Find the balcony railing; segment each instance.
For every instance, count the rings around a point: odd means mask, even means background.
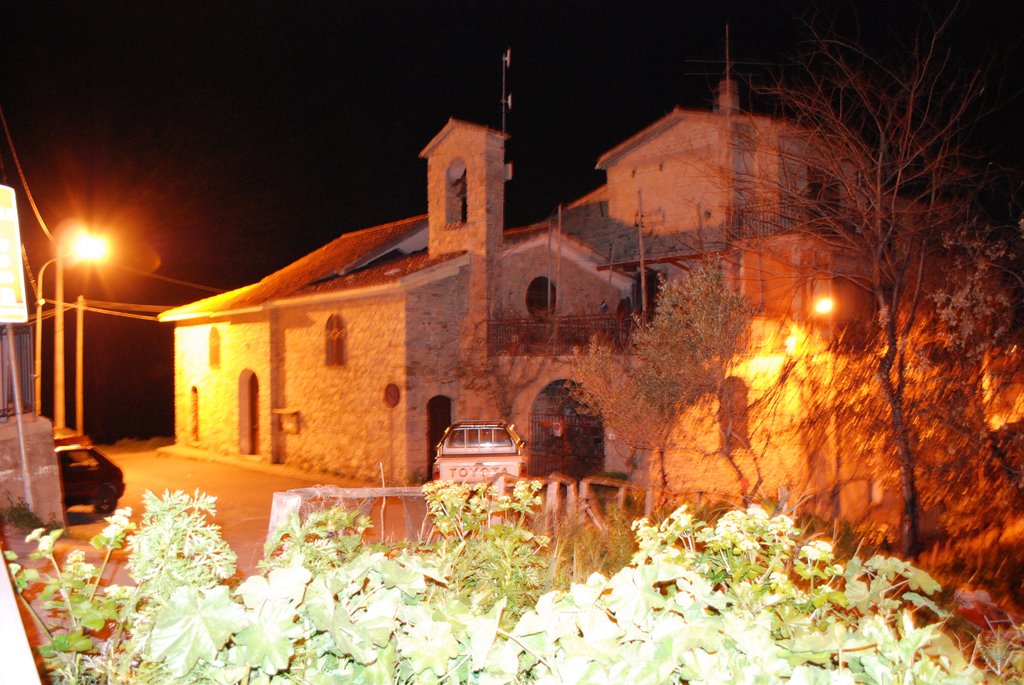
[[[593,338],[623,349],[628,340],[633,324],[632,317],[600,314],[540,318],[534,317],[499,318],[490,320],[488,335],[488,354],[492,356],[551,356],[571,354],[575,348],[585,348]]]
[[[796,211],[794,207],[769,209],[763,208],[739,206],[732,209],[729,213],[727,228],[727,237],[730,241],[743,239],[762,238],[793,229],[796,225]]]

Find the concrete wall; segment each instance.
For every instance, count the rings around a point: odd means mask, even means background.
[[[46,523],[55,522],[65,526],[65,518],[59,469],[54,449],[52,425],[48,419],[31,414],[22,414],[22,433],[24,437],[32,510]],[[25,501],[24,474],[21,458],[21,441],[16,417],[11,417],[0,425],[0,506]]]

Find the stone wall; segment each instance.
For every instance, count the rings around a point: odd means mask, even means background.
[[[284,307],[279,310],[279,324],[284,358],[282,388],[276,409],[292,413],[289,418],[278,414],[276,421],[280,435],[283,459],[287,464],[305,469],[326,471],[379,482],[382,470],[388,482],[405,481],[406,443],[402,417],[406,406],[406,379],[404,294],[394,293],[371,297],[346,299],[304,306]],[[345,364],[328,366],[326,362],[326,321],[334,313],[345,322],[347,360]],[[385,388],[391,382],[401,390],[398,405],[390,409],[384,402]]]
[[[643,214],[645,229],[657,233],[668,233],[700,227],[721,226],[729,204],[726,151],[724,121],[712,114],[695,114],[630,151],[607,169],[608,207],[612,218],[626,225],[633,225],[639,212]]]
[[[410,292],[406,301],[407,345],[407,406],[404,429],[408,447],[407,460],[408,474],[412,483],[427,478],[432,447],[427,440],[428,426],[427,404],[434,396],[443,396],[452,400],[452,419],[467,418],[465,413],[468,406],[483,406],[487,401],[465,383],[467,377],[477,373],[478,363],[465,363],[460,354],[460,330],[463,325],[470,325],[467,320],[469,279],[467,270],[463,269],[456,276],[422,286]],[[482,341],[487,329],[479,325],[473,333]],[[483,350],[487,348],[474,345],[474,349]]]
[[[536,277],[545,277],[556,284],[557,304],[556,313],[561,316],[598,314],[600,303],[604,300],[613,313],[620,299],[629,295],[629,290],[620,290],[609,283],[607,275],[596,271],[595,264],[582,264],[576,259],[570,258],[566,249],[561,260],[557,259],[557,247],[553,246],[549,254],[546,242],[530,248],[516,251],[502,258],[501,269],[498,279],[500,284],[496,302],[496,312],[521,316],[527,316],[526,293],[529,285]]]
[[[242,372],[248,369],[254,373],[259,384],[259,403],[258,454],[268,456],[271,452],[271,371],[269,347],[269,325],[265,315],[244,315],[232,319],[192,325],[179,323],[175,330],[175,412],[176,440],[179,444],[197,447],[223,454],[240,454],[239,423],[239,383]],[[220,363],[218,368],[211,368],[209,361],[210,345],[210,330],[216,328],[220,336]],[[194,386],[198,391],[199,423],[196,437],[192,392]]]

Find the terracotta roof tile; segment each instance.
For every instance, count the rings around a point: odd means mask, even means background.
[[[161,315],[161,320],[171,320],[257,307],[269,301],[290,297],[302,293],[319,282],[333,281],[369,258],[384,254],[417,232],[427,230],[427,220],[425,214],[415,217],[345,234],[324,246],[260,280],[256,283],[170,310]]]

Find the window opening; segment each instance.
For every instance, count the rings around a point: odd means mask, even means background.
[[[719,400],[719,421],[722,449],[725,454],[731,454],[737,449],[750,447],[748,431],[748,389],[746,383],[741,379],[735,376],[729,376],[724,381],[721,388]]]
[[[537,277],[528,285],[526,296],[526,306],[529,313],[534,316],[544,316],[553,313],[557,299],[557,293],[555,284],[551,282],[545,277]]]
[[[465,223],[468,219],[467,172],[465,163],[460,159],[456,159],[449,165],[446,175],[446,225],[460,225]]]
[[[325,333],[326,355],[326,366],[344,366],[347,362],[346,335],[345,323],[339,315],[333,314],[327,320]]]
[[[221,362],[221,341],[219,331],[216,327],[210,329],[208,344],[209,366],[212,370],[220,368]]]

